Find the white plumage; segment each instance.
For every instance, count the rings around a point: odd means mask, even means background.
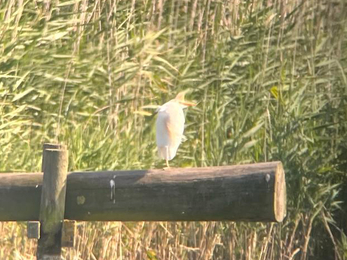
[[[195,105],[195,104],[184,100],[184,96],[187,92],[185,91],[178,94],[175,99],[171,100],[158,108],[158,116],[156,122],[156,141],[158,149],[158,154],[160,158],[165,159],[168,167],[169,167],[168,161],[171,160],[175,157],[177,150],[182,141],[184,129],[185,117],[183,110],[185,107]]]

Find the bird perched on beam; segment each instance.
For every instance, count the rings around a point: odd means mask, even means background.
[[[158,149],[158,153],[159,157],[166,160],[167,169],[169,166],[169,160],[172,160],[175,156],[178,148],[182,141],[184,129],[185,117],[183,109],[189,106],[195,106],[195,103],[184,100],[185,94],[189,91],[187,90],[177,94],[176,98],[171,100],[158,108],[158,116],[156,122],[156,141]]]

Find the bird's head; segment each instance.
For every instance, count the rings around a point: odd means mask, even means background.
[[[197,105],[193,102],[188,101],[184,99],[185,96],[188,91],[189,93],[189,90],[184,90],[186,91],[183,91],[177,94],[177,95],[174,100],[179,103],[179,104],[185,108],[186,107],[191,106],[195,106]]]

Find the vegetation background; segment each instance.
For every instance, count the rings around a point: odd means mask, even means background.
[[[197,107],[187,110],[186,141],[182,144],[171,166],[180,167],[195,167],[281,160],[285,166],[288,194],[288,214],[283,223],[184,222],[180,223],[79,223],[75,247],[64,251],[65,259],[275,259],[347,259],[346,217],[347,129],[347,6],[346,0],[243,0],[123,0],[96,0],[50,1],[0,0],[0,171],[40,171],[42,143],[56,141],[67,144],[70,155],[69,170],[144,169],[162,167],[163,163],[156,156],[154,132],[154,108],[172,98],[182,89],[192,89],[189,98],[199,103]],[[27,240],[25,223],[0,223],[0,259],[35,259],[36,242]]]

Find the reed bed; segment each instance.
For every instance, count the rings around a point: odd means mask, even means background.
[[[164,163],[157,158],[154,138],[155,108],[173,97],[182,89],[192,89],[189,98],[199,103],[196,107],[188,111],[185,134],[187,139],[180,147],[177,157],[170,163],[175,167],[193,167],[236,164],[280,160],[285,166],[288,195],[288,213],[283,223],[184,222],[172,223],[141,222],[137,223],[79,223],[74,249],[64,249],[64,259],[194,259],[199,260],[216,259],[275,259],[347,259],[346,219],[347,127],[347,3],[343,0],[312,0],[302,1],[218,0],[87,1],[30,1],[0,0],[0,171],[39,171],[41,166],[41,147],[43,142],[61,142],[67,144],[70,156],[69,170],[145,169],[163,167]],[[0,259],[35,259],[36,242],[27,240],[25,223],[0,223]]]

